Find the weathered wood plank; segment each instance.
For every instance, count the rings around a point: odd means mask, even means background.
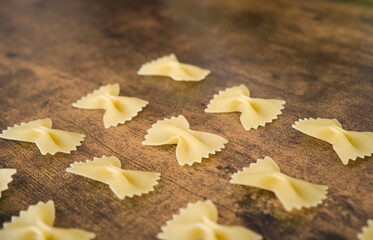
[[[373,218],[373,165],[371,157],[344,166],[329,144],[301,134],[290,127],[298,118],[313,117],[338,118],[347,130],[373,131],[372,115],[373,111],[373,5],[368,1],[265,1],[156,1],[47,1],[0,1],[0,128],[40,118],[51,117],[55,127],[85,134],[86,138],[81,147],[73,153],[42,156],[34,144],[0,140],[0,167],[16,168],[18,172],[0,200],[0,223],[7,221],[18,212],[39,201],[54,200],[57,208],[57,226],[82,228],[97,233],[97,239],[154,239],[164,222],[189,202],[210,198],[218,206],[221,223],[243,225],[263,235],[265,239],[354,239],[368,218]],[[285,173],[315,183],[329,185],[329,193],[326,202],[320,207],[287,213],[273,194],[262,190],[229,184],[230,175],[265,155],[274,158]],[[191,167],[181,167],[177,164],[174,146],[149,147],[140,145],[148,128],[158,120],[182,114],[189,120],[192,129],[223,135],[229,142],[224,150],[199,164]],[[116,155],[121,161],[124,168],[155,171],[162,173],[160,183],[151,194],[121,201],[103,184],[68,173],[64,170],[75,161],[82,161],[103,155]],[[264,128],[245,132],[238,120],[238,114],[204,114],[204,108],[215,93],[222,89],[243,83],[248,86],[254,97],[285,99],[287,103],[280,118]],[[102,85],[117,82],[121,85],[121,95],[132,96],[148,100],[150,104],[134,120],[115,128],[105,129],[102,122],[102,111],[72,109],[71,103]],[[183,61],[209,69],[213,72],[206,80],[198,83],[176,82],[166,78],[137,76],[136,72],[143,62],[174,52]]]

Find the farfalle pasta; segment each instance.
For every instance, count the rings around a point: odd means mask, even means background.
[[[281,111],[284,107],[285,101],[282,100],[254,98],[250,97],[250,93],[248,88],[244,85],[240,85],[221,91],[216,95],[212,99],[205,110],[205,112],[210,113],[241,112],[240,121],[246,131],[250,130],[252,128],[256,129],[260,126],[263,126],[267,123],[271,123],[275,118],[282,113]]]
[[[175,54],[170,54],[172,55],[162,57],[145,64],[141,66],[138,72],[139,75],[148,76],[164,76],[169,77],[177,81],[200,81],[206,78],[206,77],[210,72],[209,70],[203,69],[196,66],[191,65],[182,63],[179,62]]]
[[[19,217],[13,216],[9,222],[3,224],[3,229],[0,230],[0,239],[7,240],[44,240],[48,239],[59,240],[89,240],[95,238],[95,234],[87,231],[76,229],[72,229],[58,228],[53,226],[55,218],[55,209],[54,202],[50,200],[46,203],[40,202],[35,205],[30,206],[27,211],[21,211]]]
[[[327,186],[314,184],[299,179],[293,178],[281,173],[280,169],[274,160],[269,157],[265,157],[264,159],[259,159],[256,163],[250,164],[250,168],[243,168],[243,170],[233,174],[230,183],[255,187],[260,188],[274,192],[277,197],[283,205],[286,211],[290,211],[294,208],[299,209],[303,207],[307,208],[316,206],[322,203],[322,200],[326,198],[327,190]]]
[[[358,234],[358,239],[361,240],[372,240],[373,238],[373,220],[371,219],[369,219],[367,224],[369,225],[363,227],[362,230],[362,232]]]
[[[203,158],[208,158],[210,154],[214,154],[222,149],[227,142],[227,140],[214,134],[203,132],[190,130],[189,122],[181,114],[177,117],[173,117],[170,119],[161,120],[154,124],[145,137],[145,141],[142,142],[143,145],[154,145],[177,144],[176,151],[176,157],[180,166],[186,164],[191,165],[196,162],[200,163]]]
[[[301,119],[295,123],[292,127],[301,132],[311,136],[325,141],[333,145],[333,148],[336,152],[339,157],[346,166],[350,160],[356,161],[357,157],[363,158],[366,156],[370,156],[373,152],[373,132],[363,132],[347,131],[343,129],[341,123],[336,119],[324,119],[320,118],[314,119]]]
[[[11,169],[3,168],[5,169],[0,169],[0,199],[1,197],[1,192],[8,189],[8,185],[13,179],[12,180],[12,175],[16,173],[16,169]]]
[[[21,125],[14,125],[14,127],[9,127],[0,134],[0,138],[20,141],[31,142],[35,143],[43,155],[49,154],[53,155],[58,152],[69,153],[72,151],[77,149],[76,147],[81,145],[80,141],[83,141],[85,135],[77,133],[64,131],[62,130],[52,129],[52,121],[48,118],[40,119],[28,122],[29,123],[21,123]]]
[[[212,201],[208,200],[203,202],[189,203],[185,209],[180,209],[179,214],[173,215],[173,219],[166,222],[166,225],[161,228],[162,232],[157,235],[158,239],[167,240],[217,240],[221,239],[228,240],[258,240],[262,239],[262,236],[244,227],[238,226],[226,226],[218,224],[218,212]]]
[[[142,194],[146,194],[154,190],[154,186],[157,185],[160,178],[160,173],[121,169],[121,163],[119,159],[113,156],[109,157],[104,156],[100,158],[94,158],[94,161],[78,162],[72,164],[66,170],[71,173],[86,177],[109,185],[110,188],[119,199],[123,199],[126,197],[132,197],[135,195],[141,196]]]
[[[105,128],[108,128],[112,126],[116,126],[130,120],[138,114],[148,103],[147,101],[137,98],[131,97],[119,96],[120,88],[119,84],[108,84],[110,85],[103,86],[91,93],[71,105],[74,107],[84,109],[101,109],[105,110],[103,118]]]

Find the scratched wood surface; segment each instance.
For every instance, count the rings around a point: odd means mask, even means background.
[[[42,155],[34,144],[0,139],[0,168],[14,168],[18,171],[8,190],[3,192],[0,201],[0,224],[38,201],[54,200],[56,207],[56,226],[81,228],[96,233],[98,240],[111,239],[155,239],[162,225],[189,202],[211,198],[219,210],[219,223],[245,226],[263,235],[264,239],[354,239],[367,220],[373,217],[373,158],[369,157],[344,166],[330,145],[294,130],[291,125],[300,118],[312,117],[337,118],[347,130],[373,131],[373,3],[367,0],[321,1],[254,0],[248,1],[199,0],[177,1],[168,0],[110,1],[67,0],[63,1],[31,0],[8,1],[0,0],[0,129],[23,122],[48,117],[52,119],[55,128],[77,132],[87,135],[81,147],[70,154]],[[272,157],[286,174],[312,182],[329,186],[328,197],[323,204],[315,208],[286,212],[272,192],[229,184],[231,174],[267,155]],[[178,165],[175,156],[175,146],[141,146],[147,130],[158,120],[182,114],[189,120],[192,129],[214,133],[225,137],[229,142],[224,150],[199,164],[183,167]],[[153,193],[119,201],[107,185],[65,172],[66,168],[75,161],[82,161],[103,155],[119,157],[124,168],[160,172],[163,176]],[[245,84],[251,91],[253,97],[284,99],[287,103],[280,118],[263,128],[245,132],[239,121],[239,114],[205,114],[204,109],[214,93],[237,84]],[[114,128],[104,129],[102,119],[102,111],[73,109],[70,104],[101,86],[110,83],[120,83],[121,95],[138,97],[151,103],[132,121]],[[162,77],[140,77],[135,73],[144,62],[174,52],[181,61],[194,64],[211,70],[212,74],[202,82],[178,82]]]

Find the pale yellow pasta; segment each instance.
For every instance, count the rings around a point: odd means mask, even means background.
[[[166,222],[166,225],[161,228],[162,232],[157,235],[158,239],[169,240],[241,240],[258,240],[262,239],[262,236],[244,227],[238,226],[226,226],[218,224],[218,212],[212,201],[208,200],[203,202],[199,201],[195,203],[189,203],[186,208],[180,210],[179,214],[173,215],[173,219]]]
[[[54,202],[50,200],[46,203],[40,202],[35,205],[29,206],[28,210],[24,211],[21,211],[19,217],[14,216],[11,218],[11,222],[7,222],[3,224],[3,229],[0,230],[0,239],[7,240],[45,240],[49,239],[58,240],[87,240],[95,238],[95,234],[93,233],[78,229],[58,228],[53,226],[55,218],[55,209]]]
[[[160,173],[121,169],[121,163],[119,159],[113,156],[109,157],[104,156],[100,158],[94,158],[94,161],[78,162],[72,164],[66,170],[71,173],[86,177],[109,185],[110,188],[119,199],[123,199],[126,197],[132,197],[135,195],[139,196],[154,191],[154,186],[158,184],[157,180],[160,180]]]
[[[341,123],[336,119],[322,119],[320,118],[314,119],[301,119],[292,126],[299,131],[311,136],[325,141],[333,145],[333,148],[336,152],[339,157],[346,166],[350,160],[356,161],[357,157],[363,158],[366,156],[370,156],[373,152],[373,132],[363,132],[347,131],[343,129]]]
[[[16,169],[9,169],[3,168],[5,169],[0,169],[0,199],[1,197],[1,192],[8,189],[8,185],[13,179],[12,180],[12,175],[16,173]]]
[[[286,211],[290,211],[294,208],[299,209],[303,207],[307,208],[316,206],[322,203],[322,200],[326,198],[327,190],[327,186],[314,184],[298,179],[290,177],[282,173],[274,160],[269,157],[265,157],[264,159],[259,159],[256,163],[250,164],[250,168],[243,168],[243,170],[233,174],[230,183],[238,184],[260,188],[274,192],[277,197],[283,205]]]
[[[49,153],[53,155],[58,152],[69,153],[72,151],[77,149],[76,147],[81,145],[80,141],[83,141],[85,135],[72,132],[63,131],[63,130],[52,129],[52,123],[51,119],[47,118],[46,119],[42,119],[31,121],[27,123],[21,123],[21,125],[14,125],[14,127],[9,127],[0,134],[0,138],[20,141],[31,142],[35,143],[43,155]]]
[[[207,106],[204,112],[211,113],[241,112],[240,121],[246,131],[250,130],[252,128],[256,129],[260,126],[263,126],[267,123],[271,123],[275,118],[282,113],[281,111],[284,107],[285,101],[281,100],[269,99],[251,98],[249,90],[245,85],[239,85],[219,92],[219,94],[216,94]]]
[[[175,55],[171,54],[172,55],[162,57],[145,64],[141,66],[138,72],[139,75],[150,76],[164,76],[169,77],[177,81],[200,81],[204,79],[211,71],[204,69],[192,65],[180,63]]]
[[[138,114],[148,103],[147,101],[137,98],[131,97],[119,96],[120,88],[119,84],[112,84],[110,85],[103,86],[91,93],[71,105],[74,107],[84,109],[101,109],[105,110],[103,118],[105,128],[108,128],[112,126],[116,126],[119,124],[124,124],[125,122],[130,120]]]
[[[358,234],[358,239],[361,240],[373,240],[373,220],[371,219],[368,220],[368,225],[363,227],[362,230],[362,232]]]
[[[143,145],[154,145],[177,144],[176,151],[176,158],[180,166],[186,164],[191,165],[196,162],[200,163],[203,158],[208,158],[210,154],[214,154],[222,149],[227,142],[227,140],[214,134],[203,132],[190,130],[189,122],[181,114],[177,117],[173,117],[170,119],[161,120],[151,126],[153,127],[147,131],[149,132],[145,137],[145,141],[142,142]]]

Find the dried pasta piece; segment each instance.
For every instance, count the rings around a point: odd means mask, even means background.
[[[16,173],[16,169],[9,169],[3,168],[5,169],[0,169],[0,199],[1,197],[1,192],[8,189],[8,185],[13,179],[12,180],[12,175]]]
[[[303,207],[310,208],[322,203],[322,200],[326,198],[327,190],[327,186],[314,184],[299,179],[293,178],[282,173],[274,160],[268,156],[263,159],[259,159],[256,163],[250,164],[250,168],[243,168],[243,170],[233,174],[230,183],[256,187],[274,192],[277,197],[283,205],[287,212],[295,208],[299,210]]]
[[[222,149],[227,142],[227,140],[214,134],[203,132],[190,130],[189,122],[181,114],[177,117],[173,117],[170,119],[161,120],[151,126],[153,127],[147,131],[149,132],[145,137],[145,141],[142,142],[143,145],[154,145],[177,144],[176,151],[176,158],[180,166],[186,164],[191,165],[196,162],[201,163],[202,158],[208,158],[210,154],[214,154]]]
[[[35,143],[43,155],[49,153],[53,155],[58,152],[69,153],[72,151],[77,149],[76,147],[81,145],[80,141],[83,141],[85,135],[56,129],[52,129],[52,121],[48,118],[40,119],[28,122],[29,123],[21,123],[21,125],[14,125],[14,127],[9,127],[0,134],[0,138],[20,141],[31,142]]]
[[[284,107],[285,101],[281,100],[269,99],[251,98],[249,90],[245,85],[239,85],[219,92],[219,94],[216,94],[207,106],[204,112],[211,113],[240,112],[241,112],[240,121],[246,131],[250,130],[252,128],[256,129],[260,126],[263,126],[267,123],[271,123],[275,118],[282,113],[281,111]]]
[[[368,222],[368,226],[364,226],[362,229],[362,232],[358,234],[358,239],[361,240],[372,240],[373,238],[373,220],[371,219],[369,219]]]
[[[165,56],[152,61],[141,66],[138,72],[138,75],[149,76],[164,76],[169,77],[177,81],[200,81],[206,78],[206,77],[210,72],[209,70],[203,69],[196,66],[191,65],[182,63],[179,62],[175,54],[170,54],[169,56]]]
[[[301,132],[311,136],[325,141],[333,145],[333,148],[336,152],[339,157],[346,166],[350,160],[356,161],[357,157],[363,158],[366,156],[370,156],[373,152],[373,132],[363,132],[347,131],[343,129],[341,123],[336,119],[324,119],[320,118],[314,119],[301,119],[295,123],[292,127]]]
[[[120,88],[119,84],[111,84],[103,86],[91,93],[71,105],[74,107],[84,109],[101,109],[105,110],[103,118],[105,128],[108,128],[112,126],[116,126],[119,124],[124,124],[125,122],[130,120],[138,114],[148,103],[147,101],[137,98],[131,97],[119,96]]]
[[[121,163],[119,159],[114,156],[108,157],[104,156],[100,158],[96,158],[92,161],[87,160],[86,162],[76,162],[66,169],[68,172],[82,176],[108,184],[110,188],[119,199],[123,199],[126,197],[132,197],[135,195],[141,196],[142,194],[146,194],[154,190],[154,186],[158,184],[157,180],[160,180],[160,173],[140,171],[130,170],[125,170],[121,169]]]
[[[95,234],[93,233],[78,229],[72,229],[58,228],[53,226],[55,218],[55,207],[53,201],[49,200],[48,203],[40,202],[35,205],[29,206],[28,210],[24,211],[21,211],[19,217],[14,216],[11,218],[11,222],[5,223],[3,225],[3,229],[0,230],[0,239],[13,240],[24,240],[28,239],[37,240],[44,240],[48,239],[59,240],[87,240],[95,238]]]
[[[189,203],[186,208],[180,209],[180,213],[176,215],[173,215],[173,219],[166,222],[166,225],[161,228],[162,232],[157,235],[158,239],[169,240],[220,240],[258,240],[262,239],[262,236],[244,227],[238,226],[226,226],[218,224],[218,212],[212,201],[208,200],[203,202],[199,201],[195,203]]]

